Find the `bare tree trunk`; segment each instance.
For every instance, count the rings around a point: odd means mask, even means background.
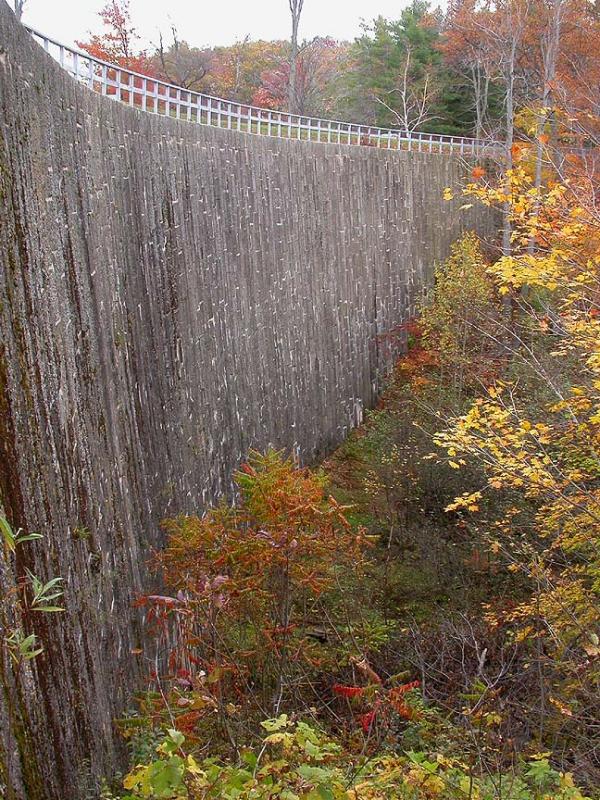
[[[16,18],[20,21],[22,19],[23,11],[25,4],[28,0],[14,0],[14,10]]]
[[[297,93],[296,89],[297,81],[298,54],[299,50],[298,37],[300,17],[302,12],[304,0],[288,0],[292,21],[292,32],[290,46],[288,94],[288,109],[290,113],[297,113]]]
[[[475,123],[475,139],[482,139],[484,134],[484,125],[487,115],[488,103],[490,80],[490,76],[480,63],[473,63],[470,65],[471,81],[474,94],[474,102],[476,118]]]
[[[482,108],[482,79],[481,72],[478,65],[472,63],[470,67],[471,77],[471,81],[474,93],[474,100],[476,117],[475,136],[476,139],[480,139],[483,127]]]
[[[235,74],[234,84],[232,90],[232,98],[239,101],[242,99],[240,96],[242,80],[242,71],[244,52],[250,39],[250,35],[248,33],[244,38],[244,39],[235,43],[233,50],[235,60],[234,63],[234,76]]]
[[[540,100],[541,106],[537,114],[536,137],[535,187],[538,191],[542,184],[542,176],[544,152],[544,143],[542,138],[547,120],[547,109],[551,101],[552,87],[555,80],[559,51],[563,4],[563,0],[551,0],[551,7],[547,27],[540,41],[542,65],[542,91]],[[528,247],[528,253],[533,254],[535,250],[535,236],[531,235]],[[539,210],[540,201],[539,196],[535,202],[535,216]]]
[[[506,171],[512,170],[513,164],[514,124],[514,98],[515,68],[517,45],[517,39],[515,35],[511,43],[506,66],[505,78],[506,82],[505,115],[506,134],[505,139],[505,167]],[[511,254],[511,235],[512,231],[509,216],[511,203],[507,201],[504,207],[502,250],[504,257]]]
[[[560,37],[562,21],[563,0],[552,0],[551,13],[546,33],[541,40],[543,73],[542,78],[542,91],[541,104],[542,108],[538,116],[535,185],[537,189],[541,186],[542,170],[543,142],[541,137],[544,131],[546,120],[546,111],[552,99],[552,89],[555,79],[560,46]]]
[[[509,172],[513,169],[514,161],[513,157],[514,135],[515,100],[515,88],[519,53],[523,43],[523,38],[529,3],[526,1],[524,5],[509,3],[506,9],[502,37],[504,41],[503,75],[505,86],[505,168],[507,176],[505,180],[505,189],[507,197],[511,191]],[[512,252],[512,227],[510,217],[512,200],[508,199],[504,205],[503,212],[502,249],[503,256],[510,256]],[[511,298],[509,294],[503,296],[503,310],[508,331],[512,328],[513,303]]]
[[[395,109],[376,95],[374,99],[391,112],[395,117],[405,136],[409,138],[414,131],[427,122],[436,118],[430,113],[430,108],[435,92],[432,93],[429,78],[429,74],[425,74],[422,85],[411,78],[411,67],[412,49],[407,45],[404,65],[401,82],[395,91],[399,98],[400,104],[400,110]]]

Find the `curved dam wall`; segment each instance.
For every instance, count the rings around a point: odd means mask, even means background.
[[[0,578],[7,618],[12,619],[14,583],[28,568],[43,577],[63,576],[65,613],[13,620],[38,634],[45,651],[16,675],[4,647],[0,664],[4,689],[0,696],[0,780],[10,798],[62,800],[87,796],[97,777],[114,769],[122,755],[113,720],[123,710],[146,667],[136,651],[143,643],[143,627],[131,601],[149,583],[145,563],[160,540],[159,519],[182,512],[197,512],[231,489],[231,475],[250,448],[283,447],[309,462],[339,443],[375,398],[381,376],[394,354],[381,336],[406,321],[437,260],[444,258],[462,226],[488,229],[492,220],[482,215],[468,219],[442,198],[443,187],[459,182],[469,165],[454,157],[297,142],[248,135],[153,117],[94,94],[74,81],[35,44],[0,1],[0,502],[12,526],[42,533],[45,539],[23,546],[17,559],[6,552],[0,559]]]

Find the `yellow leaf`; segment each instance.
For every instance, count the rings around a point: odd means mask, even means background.
[[[125,789],[133,789],[142,781],[145,774],[148,768],[141,765],[137,765],[135,769],[129,772],[125,777],[123,781],[123,785]]]
[[[204,774],[200,768],[198,764],[192,755],[188,755],[186,761],[186,765],[187,769],[191,774],[195,775],[200,776]]]
[[[570,708],[560,701],[550,696],[550,703],[560,710],[563,715],[571,717],[574,715],[573,714]]]

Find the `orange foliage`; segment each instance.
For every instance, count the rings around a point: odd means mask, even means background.
[[[92,34],[88,42],[78,41],[77,45],[83,50],[95,58],[108,62],[145,75],[153,75],[150,61],[145,51],[136,51],[134,47],[139,38],[136,30],[132,23],[129,6],[129,0],[108,0],[104,7],[98,12],[105,30],[102,34]]]
[[[253,453],[235,477],[241,496],[239,507],[221,505],[202,516],[180,517],[163,523],[169,537],[165,550],[157,556],[157,563],[175,596],[152,595],[141,599],[140,604],[149,607],[147,616],[162,644],[170,650],[168,678],[176,685],[207,688],[219,702],[227,697],[236,701],[248,699],[249,686],[261,683],[270,698],[282,669],[314,669],[321,666],[322,656],[311,630],[321,621],[316,606],[323,594],[336,587],[342,574],[361,574],[365,538],[352,530],[341,506],[326,494],[322,480],[308,469],[299,468],[272,450],[265,455]]]

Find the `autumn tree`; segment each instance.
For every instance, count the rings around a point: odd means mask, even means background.
[[[436,270],[435,284],[422,308],[420,319],[423,343],[426,348],[436,352],[441,381],[452,386],[456,396],[460,397],[465,383],[471,387],[481,379],[482,363],[493,361],[493,354],[499,350],[495,341],[501,332],[497,298],[492,278],[488,273],[489,267],[483,255],[481,245],[476,235],[470,231],[453,244],[449,258]]]
[[[456,73],[469,89],[468,102],[475,115],[473,133],[477,139],[492,135],[495,120],[501,112],[498,102],[498,77],[497,62],[487,42],[482,17],[489,16],[489,12],[477,8],[476,0],[465,0],[450,4],[445,21],[443,34],[439,46],[447,66]]]
[[[573,143],[596,143],[599,137],[598,110],[600,106],[600,61],[597,56],[600,46],[600,21],[595,6],[588,3],[572,1],[560,6],[560,35],[558,45],[553,45],[557,63],[549,66],[555,76],[549,87],[551,101],[558,114],[550,131],[556,141],[557,127],[567,131],[567,139]],[[554,21],[559,12],[555,10]]]
[[[535,186],[541,187],[543,168],[560,162],[560,154],[555,158],[550,154],[547,146],[551,139],[556,150],[558,125],[568,128],[567,119],[574,123],[574,97],[588,95],[586,112],[580,116],[589,120],[592,109],[589,96],[580,79],[584,70],[576,69],[579,78],[575,78],[573,65],[580,61],[584,48],[575,31],[587,26],[592,35],[595,28],[589,11],[576,0],[503,0],[492,5],[471,0],[452,4],[447,16],[444,34],[440,47],[447,64],[460,72],[471,85],[476,118],[476,133],[478,137],[484,134],[504,142],[502,166],[511,171],[515,149],[525,145],[535,159]],[[505,254],[510,253],[512,233],[508,222],[509,208],[506,204],[502,247]],[[585,60],[587,74],[592,77],[594,66]]]
[[[261,101],[256,103],[256,94],[264,84],[263,76],[279,68],[281,64],[287,62],[288,46],[284,41],[251,40],[247,37],[227,47],[217,47],[213,49],[214,68],[211,78],[212,92],[222,97],[230,98],[238,102],[262,105]]]
[[[206,78],[213,70],[215,61],[213,51],[192,47],[186,42],[180,39],[176,27],[171,27],[171,44],[166,47],[162,33],[159,37],[159,42],[156,52],[151,60],[156,75],[172,84],[197,91],[204,91],[207,82]]]
[[[250,37],[246,35],[243,40],[235,42],[234,45],[223,51],[227,56],[221,59],[222,69],[222,75],[228,77],[228,88],[225,92],[225,94],[235,100],[243,100],[241,96],[244,77],[244,67],[247,63],[249,54]]]
[[[600,241],[594,182],[574,175],[566,185],[554,182],[538,187],[535,174],[521,157],[498,185],[471,184],[464,193],[505,209],[508,186],[512,249],[487,268],[501,294],[510,295],[516,310],[516,322],[504,343],[507,365],[503,375],[437,438],[456,470],[474,460],[484,468],[484,479],[478,490],[464,494],[448,506],[450,513],[479,515],[486,507],[494,509],[481,528],[491,552],[527,583],[529,591],[507,612],[489,613],[489,621],[496,626],[508,626],[518,642],[527,642],[536,677],[535,726],[539,746],[569,738],[585,749],[596,735],[589,722],[598,712],[598,672],[600,608],[598,598],[600,511],[600,298],[599,285]]]
[[[155,52],[150,59],[154,74],[175,85],[242,103],[285,108],[287,104],[288,46],[286,42],[278,41],[251,40],[247,37],[229,46],[219,46],[208,48],[193,47],[186,41],[180,38],[176,30],[172,30],[169,45],[162,36]],[[261,98],[260,92],[266,80],[278,73],[282,75],[272,82],[278,86],[281,80],[285,81],[284,102],[280,103],[280,91],[272,93],[278,98],[270,102],[268,92]]]
[[[138,49],[140,38],[132,21],[129,5],[129,0],[109,0],[99,13],[104,31],[98,34],[91,34],[89,41],[78,41],[77,45],[92,56],[101,60],[124,67],[131,70],[145,74],[151,74],[151,66],[145,51]]]
[[[340,63],[346,52],[345,47],[331,39],[316,38],[310,42],[304,43],[298,56],[295,83],[296,110],[298,114],[325,115],[332,112],[331,101],[335,102],[328,90],[334,86]],[[257,105],[282,110],[287,108],[287,90],[289,83],[289,60],[281,57],[273,67],[262,72],[260,79],[260,86],[253,96],[253,102]]]
[[[506,170],[511,171],[513,160],[513,149],[515,138],[515,115],[517,109],[520,72],[523,57],[529,18],[529,0],[503,0],[495,5],[492,13],[485,12],[478,16],[475,25],[481,32],[485,45],[495,62],[498,76],[501,82],[504,113],[503,135],[504,145],[503,163]],[[510,254],[511,242],[510,212],[507,204],[505,208],[502,247],[506,255]]]

